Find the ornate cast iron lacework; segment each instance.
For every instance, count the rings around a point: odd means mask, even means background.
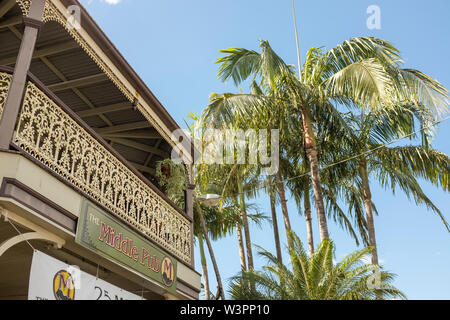
[[[166,202],[84,129],[67,114],[59,106],[32,83],[28,81],[24,100],[13,141],[19,147],[80,190],[87,194],[124,220],[187,263],[191,262],[191,237],[190,222]]]
[[[11,75],[6,73],[0,73],[0,120],[2,115],[4,105],[6,102],[7,95],[8,93],[11,80]]]
[[[16,1],[20,8],[24,16],[28,16],[29,10],[31,6],[31,0],[16,0]]]

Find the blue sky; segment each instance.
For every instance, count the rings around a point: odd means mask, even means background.
[[[190,111],[200,113],[207,104],[210,93],[237,91],[231,83],[223,84],[216,78],[217,68],[214,62],[220,55],[218,51],[232,46],[258,50],[258,39],[268,40],[280,56],[288,63],[296,64],[296,49],[290,0],[191,0],[160,1],[150,0],[84,0],[82,3],[179,124],[183,125],[186,114]],[[322,46],[330,48],[352,37],[369,35],[389,40],[400,49],[406,66],[418,69],[432,76],[450,89],[449,56],[450,4],[448,0],[415,1],[409,0],[317,0],[313,1],[297,0],[296,5],[302,60],[308,48]],[[399,191],[395,196],[372,183],[373,197],[380,213],[375,219],[380,260],[386,269],[399,275],[394,283],[411,299],[450,299],[450,236],[437,216],[422,206],[417,206]],[[232,236],[213,243],[224,282],[240,270],[236,236]],[[330,233],[337,246],[336,255],[337,261],[357,247],[346,233],[330,222]],[[450,220],[450,195],[423,182],[423,190]],[[274,252],[273,235],[270,224],[265,224],[262,230],[252,229],[252,242]],[[450,155],[450,120],[439,126],[438,134],[432,146]],[[306,229],[303,217],[299,216],[293,201],[287,201],[293,227],[302,239],[306,242]],[[369,30],[366,25],[367,16],[366,9],[371,5],[378,5],[381,10],[381,30]],[[267,197],[262,197],[256,201],[262,211],[271,216]],[[212,292],[216,288],[212,266],[209,265]],[[285,241],[280,208],[278,208],[280,231]],[[196,250],[197,270],[201,272],[198,249]],[[314,224],[315,240],[318,240],[318,226]],[[257,267],[263,265],[264,260],[256,259]]]

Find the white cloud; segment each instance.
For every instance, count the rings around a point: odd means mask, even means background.
[[[98,1],[103,2],[110,5],[116,5],[122,2],[122,0],[100,0]],[[95,1],[96,0],[84,0],[86,1],[88,5]]]
[[[122,1],[120,0],[104,0],[104,2],[106,2],[108,4],[115,5],[119,3],[120,2]]]

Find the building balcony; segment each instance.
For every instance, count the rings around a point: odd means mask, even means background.
[[[190,264],[191,260],[191,222],[189,217],[119,154],[34,76],[30,74],[18,119],[11,144],[18,151],[50,172],[88,198],[101,206],[184,262]],[[0,117],[2,112],[12,75],[7,68],[0,68]]]
[[[38,230],[40,234],[49,233],[49,239],[59,239],[57,245],[61,249],[51,254],[57,258],[76,262],[78,258],[89,257],[79,263],[103,264],[119,278],[123,272],[127,273],[127,280],[141,284],[143,278],[135,278],[134,271],[127,272],[112,259],[106,260],[76,243],[75,239],[84,202],[89,201],[118,223],[126,227],[178,261],[177,297],[198,298],[200,276],[194,271],[192,189],[186,189],[184,203],[176,205],[158,184],[156,168],[158,162],[171,157],[174,152],[185,160],[187,175],[186,186],[193,186],[190,169],[192,146],[181,146],[172,133],[180,128],[163,106],[80,4],[77,0],[6,0],[0,0],[0,215],[7,215],[25,229]],[[82,19],[79,28],[71,28],[69,6],[80,7]],[[150,297],[165,296],[165,289],[149,280],[144,276]]]

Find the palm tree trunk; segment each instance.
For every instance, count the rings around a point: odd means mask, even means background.
[[[201,261],[203,274],[204,284],[205,298],[206,300],[210,300],[209,280],[208,275],[207,264],[204,249],[203,239],[202,234],[199,234],[198,236],[200,252],[201,256]]]
[[[293,239],[291,233],[291,227],[287,206],[287,202],[285,194],[284,181],[283,183],[281,173],[282,172],[278,171],[277,176],[277,188],[280,199],[281,205],[284,221],[285,227],[287,234],[288,246],[290,250],[294,249]]]
[[[237,223],[236,227],[237,229],[237,234],[239,251],[241,268],[242,272],[247,271],[247,267],[246,263],[245,252],[243,237],[242,231],[242,227],[241,223]],[[234,198],[234,203],[237,208],[238,206],[238,200],[236,195]]]
[[[308,182],[305,186],[304,193],[304,203],[305,213],[307,232],[307,237],[309,252],[309,256],[312,257],[314,253],[314,248],[313,233],[312,224],[311,207],[309,189],[310,188],[309,183],[309,179],[308,177]]]
[[[245,238],[247,253],[248,271],[254,271],[253,255],[252,252],[250,233],[248,219],[246,211],[245,198],[245,194],[244,196],[242,183],[240,180],[238,183],[238,189],[240,196],[240,205],[244,230]],[[253,291],[257,290],[256,289],[255,284],[252,280],[250,283],[250,289]]]
[[[247,253],[248,270],[253,272],[254,268],[253,257],[251,243],[250,233],[248,219],[246,211],[245,198],[245,194],[244,196],[242,182],[238,182],[238,189],[240,196],[240,205],[242,217],[243,226],[244,230]]]
[[[377,247],[375,233],[374,221],[372,207],[371,193],[368,174],[367,169],[367,163],[364,159],[360,164],[360,173],[362,181],[363,187],[363,197],[366,214],[366,217],[369,235],[369,243],[372,248],[371,255],[371,260],[373,265],[379,265]],[[382,295],[376,290],[376,299],[381,300],[383,299]],[[379,272],[378,270],[374,270],[374,273]]]
[[[240,223],[238,223],[237,226],[237,233],[239,248],[240,260],[241,266],[241,270],[243,271],[247,271],[247,267],[246,263],[245,254],[244,244],[242,231],[242,227]]]
[[[378,265],[378,257],[376,240],[375,233],[374,221],[372,207],[372,199],[367,170],[367,164],[364,160],[360,164],[360,172],[363,185],[363,197],[366,214],[367,223],[369,234],[369,245],[374,248],[371,252],[372,260],[372,264]]]
[[[316,207],[320,232],[321,240],[329,239],[329,235],[328,231],[326,214],[325,213],[323,197],[322,193],[317,152],[315,142],[315,138],[312,126],[310,122],[310,118],[308,110],[304,107],[301,108],[302,117],[302,121],[305,138],[305,147],[308,158],[310,164],[310,168],[311,174]]]
[[[270,201],[272,216],[272,221],[273,225],[275,242],[276,248],[277,259],[281,262],[282,262],[282,257],[280,240],[279,235],[277,218],[276,211],[275,196],[273,188],[272,182],[273,181],[269,180],[269,191]]]
[[[198,214],[202,228],[204,237],[206,241],[214,269],[216,275],[218,287],[222,300],[225,300],[221,277],[219,271],[218,267],[212,247],[208,234],[206,226],[201,207],[198,201],[196,200],[195,199],[198,211]]]

